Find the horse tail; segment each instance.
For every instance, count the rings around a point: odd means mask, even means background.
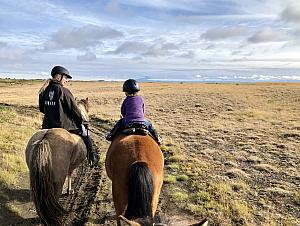
[[[32,155],[30,161],[30,182],[31,192],[32,198],[36,208],[38,214],[42,221],[46,225],[62,225],[62,218],[65,211],[59,203],[57,198],[55,195],[54,183],[52,169],[52,159],[51,148],[47,140],[43,139],[37,143],[32,151]]]
[[[128,205],[124,216],[128,219],[144,218],[148,217],[152,217],[152,209],[153,187],[153,181],[152,174],[146,162],[136,162],[131,165],[129,175],[128,199]]]

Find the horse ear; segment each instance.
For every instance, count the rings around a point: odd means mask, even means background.
[[[135,222],[131,221],[124,217],[125,216],[120,215],[119,218],[121,226],[141,226],[141,225]]]
[[[88,104],[88,100],[89,100],[87,96],[86,101]]]

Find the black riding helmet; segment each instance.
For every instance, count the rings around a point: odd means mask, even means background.
[[[53,77],[57,74],[65,75],[70,79],[72,79],[72,77],[67,69],[61,66],[56,66],[52,68],[51,72],[51,76]]]
[[[132,93],[130,94],[140,91],[140,89],[139,85],[136,80],[132,79],[129,79],[125,81],[123,85],[123,92]]]

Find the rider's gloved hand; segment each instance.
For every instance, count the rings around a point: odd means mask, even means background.
[[[81,124],[82,136],[85,137],[88,135],[88,131],[84,124]]]
[[[86,128],[87,130],[89,127],[89,122],[87,121],[83,121],[82,123]]]

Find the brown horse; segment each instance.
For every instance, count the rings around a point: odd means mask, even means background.
[[[80,136],[70,133],[66,130],[59,128],[55,128],[51,129],[44,129],[37,132],[32,136],[27,145],[25,153],[26,153],[26,160],[30,175],[30,183],[31,195],[38,214],[43,224],[48,225],[62,225],[62,218],[65,211],[59,203],[58,200],[62,192],[63,186],[67,176],[68,176],[68,193],[72,193],[71,182],[71,175],[74,169],[80,165],[86,158],[87,151],[84,143]],[[88,120],[87,116],[88,108],[88,98],[78,101],[77,103],[84,119]]]
[[[164,159],[159,146],[149,135],[132,135],[126,136],[121,134],[112,142],[108,150],[105,163],[106,169],[108,176],[112,181],[112,191],[114,204],[117,216],[124,215],[127,219],[131,220],[139,218],[153,218],[157,208],[159,195],[163,182],[163,177]],[[118,219],[118,225],[120,225],[120,219]]]

